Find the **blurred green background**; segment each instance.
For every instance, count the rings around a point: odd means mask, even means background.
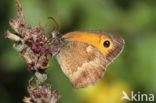
[[[75,89],[70,82],[65,76],[61,70],[55,58],[50,61],[50,66],[48,69],[48,83],[52,84],[52,89],[58,90],[61,96],[61,98],[58,103],[121,103],[122,91],[126,91],[130,96],[130,92],[133,91],[137,93],[139,91],[143,94],[156,94],[156,27],[156,0],[20,0],[21,4],[22,4],[26,20],[28,25],[35,27],[46,24],[48,20],[47,18],[51,16],[54,17],[59,24],[61,28],[61,33],[63,34],[71,31],[80,30],[98,30],[103,31],[122,36],[125,41],[125,47],[123,53],[108,67],[106,72],[104,78],[95,85],[80,89]],[[22,102],[23,96],[28,95],[26,89],[28,83],[27,83],[32,74],[27,71],[27,66],[24,60],[20,57],[19,53],[12,48],[13,42],[4,38],[3,33],[8,29],[14,32],[10,27],[8,22],[12,18],[16,18],[17,14],[15,0],[0,0],[0,103],[18,103]],[[145,102],[135,102],[138,103],[147,103]],[[48,32],[50,35],[50,28]],[[128,102],[127,100],[122,102]]]

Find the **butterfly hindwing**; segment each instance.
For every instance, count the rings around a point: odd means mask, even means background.
[[[66,45],[63,46],[57,56],[56,56],[59,63],[62,69],[62,70],[70,80],[74,86],[76,88],[85,87],[92,84],[95,84],[95,82],[102,78],[104,74],[106,67],[106,59],[104,55],[96,48],[93,46],[86,43],[74,40],[73,41],[71,40],[67,41]]]

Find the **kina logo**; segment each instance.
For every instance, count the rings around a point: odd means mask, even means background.
[[[136,101],[140,102],[138,101],[145,102],[153,102],[154,103],[154,96],[155,98],[154,94],[150,94],[142,93],[139,91],[135,93],[133,92],[135,91],[131,91],[130,96],[124,91],[122,92],[123,96],[121,99],[121,101],[126,100],[130,101],[134,101],[138,102]]]

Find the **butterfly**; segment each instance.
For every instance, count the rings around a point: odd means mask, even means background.
[[[106,71],[107,66],[112,63],[114,59],[116,59],[121,52],[122,52],[124,45],[124,40],[120,37],[119,36],[104,32],[96,31],[73,31],[75,32],[71,32],[64,34],[63,36],[57,37],[60,38],[55,40],[59,41],[59,49],[57,55],[56,53],[56,58],[61,68],[64,73],[69,79],[72,83],[75,88],[79,88],[86,87],[89,85],[93,85],[94,84],[104,76],[104,74]]]

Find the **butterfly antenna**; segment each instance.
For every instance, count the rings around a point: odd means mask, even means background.
[[[54,18],[52,17],[48,17],[48,19],[50,19],[54,22],[56,26],[55,30],[60,30],[60,28],[58,24]]]

